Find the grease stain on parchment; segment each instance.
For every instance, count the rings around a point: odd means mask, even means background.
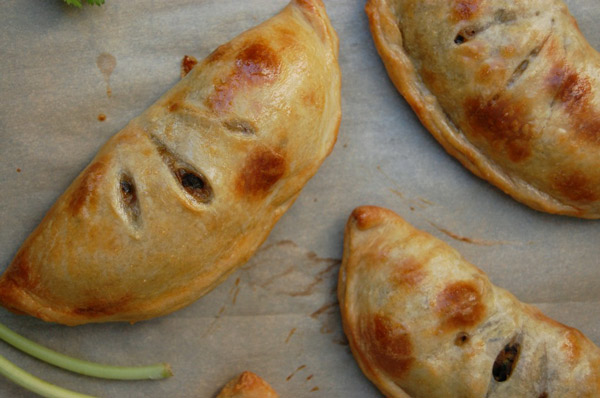
[[[112,90],[110,86],[110,77],[116,67],[117,63],[116,59],[113,55],[104,52],[99,55],[96,60],[96,64],[98,68],[104,77],[106,84],[107,89],[106,89],[108,98],[112,96]]]
[[[472,238],[464,236],[457,234],[430,221],[427,222],[434,227],[439,231],[443,233],[449,237],[458,241],[481,246],[511,245],[516,244],[515,242],[505,241],[496,241],[484,240],[476,238]]]
[[[397,181],[395,180],[384,171],[381,166],[377,166],[376,169],[387,181],[393,185],[393,188],[389,188],[390,192],[401,199],[405,204],[409,206],[410,210],[413,211],[418,208],[419,209],[425,209],[431,206],[435,206],[435,203],[425,198],[420,197],[414,198],[407,198],[405,194],[401,190],[401,188]]]
[[[301,250],[293,241],[284,240],[266,246],[260,249],[249,263],[242,268],[243,271],[250,271],[248,281],[250,285],[267,290],[272,293],[286,295],[292,297],[306,297],[312,295],[327,280],[335,280],[335,274],[341,263],[341,259],[319,257],[315,252]],[[279,264],[281,271],[269,274],[269,276],[261,275],[264,267],[260,267],[260,263],[268,263]],[[287,261],[282,261],[285,257]]]
[[[286,344],[288,344],[292,336],[293,336],[297,329],[296,328],[292,328],[289,333],[285,341]]]
[[[219,289],[211,295],[221,294],[222,302],[227,302],[227,316],[249,315],[268,316],[286,311],[292,314],[305,316],[304,320],[286,331],[281,343],[290,346],[303,343],[303,339],[294,338],[299,331],[303,334],[315,331],[337,345],[347,346],[348,344],[343,332],[336,293],[338,272],[342,259],[321,257],[314,252],[301,247],[289,239],[268,244],[259,249],[250,260],[237,271],[237,275],[228,282],[226,288],[219,294]],[[225,309],[211,316],[205,335],[215,333],[221,323]],[[267,306],[261,303],[274,303]]]
[[[306,365],[300,365],[296,370],[286,377],[286,381],[288,381],[292,379],[295,375],[297,373],[302,370],[306,368]]]

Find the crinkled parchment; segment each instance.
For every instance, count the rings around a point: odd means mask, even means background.
[[[253,259],[216,290],[189,307],[165,317],[136,324],[102,324],[68,328],[0,310],[0,320],[23,335],[62,352],[92,360],[124,365],[168,361],[176,374],[170,380],[154,382],[99,381],[52,368],[0,343],[0,353],[38,376],[68,388],[103,397],[212,397],[229,379],[243,370],[252,370],[269,381],[282,397],[333,397],[356,398],[382,397],[356,366],[341,329],[335,290],[345,222],[353,207],[367,203],[391,208],[416,226],[448,242],[489,275],[493,282],[514,292],[521,300],[539,305],[548,315],[578,328],[600,345],[600,222],[542,214],[525,207],[465,170],[428,134],[391,83],[373,46],[363,8],[365,0],[325,0],[332,22],[341,37],[340,59],[343,75],[343,115],[337,147]],[[180,62],[185,54],[201,59],[222,43],[275,14],[286,4],[286,0],[144,0],[109,0],[101,7],[67,8],[61,0],[0,1],[0,213],[0,270],[4,269],[46,211],[106,141],[180,79]],[[568,4],[594,48],[600,48],[600,6],[596,0],[569,0]],[[2,397],[31,397],[35,396],[0,377]]]

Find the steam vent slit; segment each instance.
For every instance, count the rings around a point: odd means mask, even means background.
[[[520,353],[521,347],[518,342],[513,341],[506,345],[499,353],[493,365],[492,374],[495,381],[500,382],[505,382],[510,378],[515,368],[516,368]]]
[[[141,215],[140,207],[135,183],[132,177],[127,174],[123,173],[121,176],[119,183],[119,187],[123,208],[127,216],[134,225],[139,223]]]
[[[167,165],[183,190],[194,200],[201,203],[207,204],[211,202],[214,196],[212,188],[207,178],[193,166],[182,160],[177,156],[166,148],[167,147],[154,137],[152,139],[156,146],[158,151],[166,165]]]

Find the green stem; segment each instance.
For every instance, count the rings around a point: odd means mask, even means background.
[[[49,383],[34,376],[18,367],[9,361],[0,354],[0,373],[10,380],[23,387],[46,398],[94,398],[91,396],[82,394],[59,387]]]
[[[136,367],[114,366],[95,363],[78,359],[62,354],[40,345],[12,331],[0,323],[0,339],[30,355],[55,366],[77,373],[89,376],[108,379],[129,380],[156,379],[160,379],[172,376],[172,372],[169,365],[165,363]]]

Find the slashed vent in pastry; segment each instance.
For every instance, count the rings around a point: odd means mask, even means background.
[[[417,230],[391,211],[375,207],[359,207],[352,213],[346,226],[343,259],[339,278],[338,293],[344,329],[354,356],[364,373],[388,398],[591,398],[600,396],[600,349],[578,331],[547,318],[536,308],[521,302],[508,292],[493,285],[482,271],[467,262],[448,245],[426,233]]]
[[[391,79],[427,128],[446,150],[476,175],[487,180],[518,200],[538,210],[587,218],[600,218],[600,55],[585,40],[562,0],[369,0],[366,9],[376,46]]]
[[[59,199],[26,241],[0,280],[0,302],[13,311],[27,313],[46,320],[72,325],[90,322],[117,321],[137,321],[172,312],[201,297],[247,260],[265,239],[275,223],[291,205],[308,179],[312,177],[335,143],[341,115],[338,40],[320,0],[293,0],[280,14],[219,47],[146,111],[113,137]]]
[[[268,383],[254,373],[247,371],[245,371],[238,377],[230,381],[223,389],[217,397],[218,398],[278,398],[279,396],[271,387]]]

